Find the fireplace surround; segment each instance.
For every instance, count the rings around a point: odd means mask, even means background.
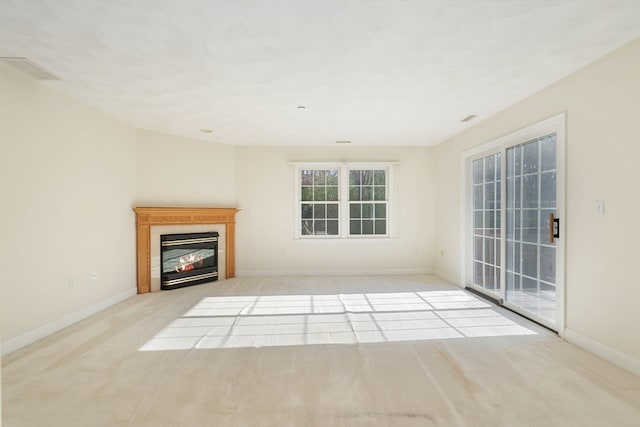
[[[134,211],[136,215],[136,231],[137,285],[138,294],[151,292],[151,228],[155,228],[175,226],[198,225],[219,225],[224,227],[224,234],[225,256],[224,265],[226,278],[235,278],[235,216],[239,209],[234,208],[200,208],[178,207],[134,207]]]

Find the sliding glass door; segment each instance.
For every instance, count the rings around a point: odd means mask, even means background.
[[[563,268],[563,253],[561,245],[559,213],[561,206],[562,185],[557,185],[561,176],[559,167],[564,145],[564,114],[493,142],[491,148],[464,155],[468,180],[466,191],[468,198],[466,281],[467,285],[496,299],[506,306],[555,330],[561,330],[564,325],[562,276]]]
[[[506,149],[506,267],[505,284],[506,288],[505,301],[538,318],[555,324],[556,310],[556,247],[554,233],[554,222],[556,215],[556,186],[557,172],[556,149],[556,134],[550,134]]]

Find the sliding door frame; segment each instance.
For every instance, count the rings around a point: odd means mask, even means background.
[[[566,114],[563,112],[495,139],[463,152],[461,156],[461,230],[464,230],[461,236],[461,275],[464,285],[498,300],[499,304],[518,312],[558,332],[559,336],[564,336],[565,322],[565,269],[566,215],[565,202],[566,170]],[[560,221],[560,237],[556,241],[556,318],[553,324],[531,313],[522,313],[517,306],[506,302],[505,270],[506,262],[506,174],[507,148],[527,142],[531,140],[552,133],[556,134],[557,165],[556,186],[557,209],[556,214]],[[473,161],[498,152],[502,153],[501,160],[502,180],[500,220],[501,227],[500,238],[500,289],[498,293],[493,293],[473,284]]]

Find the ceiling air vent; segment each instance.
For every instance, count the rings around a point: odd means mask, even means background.
[[[27,58],[21,57],[0,57],[0,64],[6,64],[17,70],[22,72],[38,80],[61,80],[61,79]]]

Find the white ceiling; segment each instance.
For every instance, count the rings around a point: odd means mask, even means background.
[[[26,57],[63,79],[45,83],[139,128],[236,145],[331,145],[337,140],[352,140],[354,145],[433,145],[505,108],[640,36],[640,0],[466,0],[377,1],[287,0],[282,1],[110,0],[0,0],[0,56]],[[472,113],[479,117],[466,124],[459,121]],[[212,129],[208,135],[199,130]]]

